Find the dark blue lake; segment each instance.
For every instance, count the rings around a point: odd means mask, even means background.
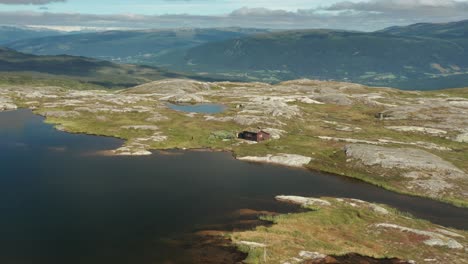
[[[168,107],[174,110],[179,111],[193,113],[199,113],[214,114],[223,112],[226,108],[225,106],[218,104],[175,104],[167,103]]]
[[[274,166],[247,163],[235,160],[229,153],[171,151],[144,157],[121,157],[96,155],[98,151],[113,149],[123,143],[116,139],[64,133],[43,122],[43,118],[34,115],[27,110],[0,113],[0,264],[130,264],[177,263],[194,262],[187,246],[180,246],[180,236],[204,229],[232,229],[241,218],[240,209],[262,210],[280,212],[290,211],[294,207],[275,202],[274,196],[280,194],[349,197],[389,204],[405,211],[440,224],[467,229],[468,210],[424,199],[396,194],[358,181],[342,177]]]

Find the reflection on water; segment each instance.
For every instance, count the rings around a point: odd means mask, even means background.
[[[118,147],[122,142],[116,139],[82,135],[74,135],[54,130],[50,125],[44,124],[42,119],[25,110],[0,113],[0,263],[27,264],[72,264],[76,263],[97,264],[107,263],[118,264],[161,263],[167,260],[181,259],[187,253],[182,249],[173,247],[171,238],[187,232],[216,228],[223,224],[235,222],[240,215],[257,210],[283,212],[291,210],[291,206],[275,202],[274,195],[289,194],[309,196],[341,196],[386,203],[438,223],[467,228],[468,211],[429,200],[395,194],[361,182],[341,177],[273,166],[247,163],[234,160],[229,153],[170,151],[178,155],[156,154],[145,157],[125,157],[90,155],[89,154]]]

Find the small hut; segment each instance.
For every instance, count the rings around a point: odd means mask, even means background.
[[[238,138],[246,140],[254,141],[259,142],[263,141],[268,140],[271,138],[271,135],[268,133],[262,130],[261,130],[257,132],[245,131],[244,131],[238,134]]]

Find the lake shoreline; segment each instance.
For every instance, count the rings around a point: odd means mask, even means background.
[[[244,160],[244,162],[264,164],[267,164],[275,166],[287,167],[291,169],[307,170],[313,172],[325,173],[336,176],[354,179],[360,181],[376,186],[385,190],[391,191],[399,194],[428,199],[438,202],[440,202],[454,206],[458,208],[468,208],[468,204],[464,204],[456,203],[442,198],[430,197],[420,194],[412,192],[408,192],[385,184],[378,183],[368,177],[364,177],[353,175],[349,175],[336,173],[330,170],[325,170],[319,169],[305,165],[301,167],[295,166],[290,166],[278,163],[274,163],[265,161],[254,161]],[[231,149],[219,149],[208,147],[203,148],[151,148],[147,150],[152,154],[136,155],[120,155],[115,153],[114,150],[104,150],[97,154],[108,156],[139,157],[153,155],[153,151],[161,152],[174,150],[175,151],[189,151],[212,152],[223,152],[230,153],[235,160],[240,160],[236,152]],[[65,129],[67,128],[62,128],[60,124],[51,123],[47,122],[47,117],[38,113],[34,112],[34,110],[27,108],[19,108],[16,110],[9,110],[12,111],[16,111],[22,109],[28,109],[34,114],[44,118],[43,122],[52,125],[56,130],[71,134],[81,135],[85,135],[117,139],[122,141],[121,146],[124,146],[126,139],[115,135],[107,135],[85,132],[76,132]]]
[[[186,149],[181,148],[177,149],[169,149],[168,151],[160,150],[155,151],[152,153],[153,157],[149,157],[149,159],[147,160],[154,159],[156,155],[161,155],[162,163],[166,158],[174,159],[168,156],[173,156],[184,155],[191,156],[195,163],[198,156],[193,153],[200,152],[200,156],[206,156],[206,154],[201,154],[202,152],[211,153],[224,153],[222,156],[226,158],[221,157],[220,161],[240,161],[236,164],[234,163],[232,168],[236,168],[234,171],[237,171],[237,168],[243,167],[250,167],[248,171],[254,170],[255,172],[255,167],[260,168],[268,168],[272,171],[277,170],[284,171],[284,173],[291,171],[301,172],[304,177],[313,176],[310,173],[314,174],[314,170],[307,168],[301,168],[287,167],[279,165],[273,165],[270,163],[260,163],[263,164],[268,164],[268,166],[255,166],[247,165],[252,162],[247,162],[237,159],[236,158],[233,151],[229,151],[216,149],[206,148],[194,148],[192,149],[188,148]],[[422,211],[423,206],[432,205],[436,208],[439,207],[445,208],[453,213],[454,212],[460,212],[461,216],[465,210],[461,208],[455,207],[445,203],[436,202],[439,204],[435,204],[435,201],[430,200],[425,198],[415,199],[408,195],[398,195],[392,191],[389,200],[395,200],[390,204],[393,206],[399,207],[403,206],[403,208],[407,207],[403,202],[407,200],[417,204],[409,207],[421,207],[418,211]],[[359,185],[363,186],[364,190],[367,190],[367,188],[375,193],[383,196],[387,195],[388,192],[371,184],[365,183],[362,181],[340,175],[333,174],[315,171],[317,176],[329,179],[337,179],[340,183],[345,185],[357,183]],[[59,133],[62,132],[66,132],[61,136],[59,138],[69,134],[72,135],[82,135],[91,136],[92,141],[97,142],[102,138],[117,139],[112,143],[115,145],[122,144],[121,140],[111,136],[90,135],[86,133],[72,133],[65,131],[61,130],[57,130],[54,126],[49,123],[45,122],[45,118],[39,115],[35,115],[34,113],[29,110],[22,109],[18,111],[24,111],[30,113],[31,116],[36,116],[38,117],[35,122],[37,126],[39,123],[47,126],[47,130],[55,131]],[[257,223],[254,225],[250,225],[245,229],[240,228],[242,227],[233,227],[226,229],[238,232],[243,230],[250,230],[254,228],[259,226],[263,226],[263,228],[275,228],[268,224],[267,223],[266,227],[264,222],[260,222],[260,220],[255,220],[248,219],[247,223]],[[238,244],[234,241],[228,245],[228,250],[229,254],[233,254],[234,258],[238,258],[241,256],[245,256],[245,253],[242,253],[243,250],[238,250]],[[288,207],[288,210],[284,210],[278,213],[285,217],[292,216],[301,215],[301,207],[297,206],[292,207]],[[124,157],[121,159],[117,159],[123,162],[127,162],[133,160],[139,163],[148,161],[145,159],[128,159]],[[304,191],[286,191],[285,194],[298,195],[304,194]],[[349,197],[354,197],[358,198],[363,196],[360,195],[355,195],[348,193]],[[342,194],[333,196],[331,197],[347,197],[346,191],[344,195]],[[256,214],[255,219],[259,216],[267,215],[263,212]],[[425,218],[424,215],[418,215],[417,217],[421,219],[431,219],[429,218]],[[231,250],[234,247],[240,252],[235,253]],[[259,205],[255,210],[260,210],[264,206]],[[220,182],[223,182],[229,179],[225,179],[219,178]],[[445,226],[453,226],[453,224],[442,224]],[[218,157],[218,154],[215,154],[211,157]],[[107,158],[103,160],[111,161],[113,159],[107,159]],[[224,223],[223,220],[219,220],[219,223]],[[433,217],[437,217],[438,214],[434,214]],[[81,140],[85,140],[85,138],[81,137]],[[274,192],[277,194],[283,194],[278,192]],[[319,193],[316,197],[321,197]],[[214,241],[212,242],[216,244],[218,242]],[[211,230],[209,229],[200,229],[203,230]],[[214,197],[218,197],[217,193]],[[275,204],[280,202],[272,202]],[[209,240],[212,238],[208,237],[207,239]],[[377,202],[371,199],[370,201]],[[228,223],[227,222],[228,226],[232,223]],[[464,229],[467,228],[465,224]],[[400,198],[404,199],[399,201]],[[113,154],[112,157],[116,157]],[[277,169],[273,168],[277,166]],[[378,203],[382,203],[380,200]],[[353,185],[348,186],[352,187]],[[421,204],[418,202],[422,202]],[[342,198],[335,198],[340,199]],[[224,166],[223,169],[224,172]]]

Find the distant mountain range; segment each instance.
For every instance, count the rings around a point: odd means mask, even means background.
[[[456,39],[461,40],[468,41],[468,19],[463,21],[455,22],[438,24],[432,23],[420,23],[402,27],[397,26],[384,29],[378,32],[388,33],[394,35],[402,36],[423,37],[447,39]]]
[[[158,58],[157,64],[170,69],[189,72],[206,73],[212,76],[222,76],[247,80],[277,81],[307,77],[306,78],[347,81],[377,86],[388,86],[406,89],[432,89],[467,86],[468,82],[468,21],[446,24],[419,24],[406,27],[395,27],[372,33],[325,30],[309,30],[278,32],[233,39],[221,42],[204,44],[187,50],[168,53]]]
[[[268,32],[268,30],[256,29],[228,28],[220,29],[185,29],[163,30],[125,31],[111,31],[55,36],[49,36],[31,39],[25,39],[17,41],[12,41],[6,46],[19,51],[39,55],[59,55],[63,54],[90,57],[125,63],[145,63],[154,64],[158,56],[173,50],[186,49],[207,43],[242,37],[255,34]]]
[[[80,85],[84,84],[112,88],[120,88],[133,86],[159,79],[168,78],[184,77],[184,76],[153,67],[120,64],[89,58],[64,55],[60,56],[40,56],[21,53],[7,48],[0,48],[0,83],[18,84],[29,83],[41,83],[52,84],[66,82],[73,81],[72,85]]]
[[[65,33],[59,31],[43,29],[36,29],[24,27],[1,26],[0,27],[0,45],[5,45],[6,43],[10,43],[15,41],[27,39],[38,38],[48,36],[64,35]]]
[[[355,32],[335,30],[298,30],[274,32],[268,30],[231,28],[219,29],[192,29],[129,31],[114,31],[50,36],[12,41],[5,46],[23,52],[41,55],[54,55],[63,54],[92,57],[116,62],[155,66],[194,76],[226,80],[279,82],[285,80],[301,78],[346,81],[376,86],[387,86],[405,89],[415,89],[424,90],[467,86],[468,82],[468,20],[458,22],[439,24],[418,24],[402,27],[393,27],[374,32]]]

